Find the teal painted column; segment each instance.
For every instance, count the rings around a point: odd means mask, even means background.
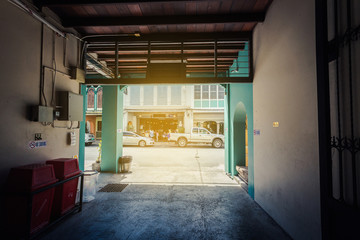
[[[230,157],[231,147],[231,132],[229,131],[231,123],[230,125],[230,97],[229,84],[226,84],[225,87],[224,116],[224,124],[225,144],[225,172],[227,173],[231,173],[230,168],[230,163],[231,155]]]
[[[101,171],[112,172],[117,172],[118,168],[118,158],[122,156],[123,150],[122,143],[123,115],[123,94],[119,86],[103,86],[103,97],[102,120],[102,150]]]
[[[240,83],[236,84],[229,84],[227,87],[226,106],[225,110],[227,111],[225,125],[228,129],[225,135],[227,143],[225,145],[226,162],[228,165],[227,172],[233,176],[237,174],[235,167],[238,158],[245,162],[244,150],[238,151],[240,146],[244,147],[245,143],[245,139],[237,139],[234,133],[244,133],[244,126],[240,126],[234,121],[239,119],[236,113],[242,112],[246,112],[248,123],[248,192],[251,197],[254,198],[254,138],[253,133],[254,129],[253,124],[253,87],[251,83]],[[242,103],[244,107],[242,111],[237,111],[239,108],[239,103]],[[242,121],[244,121],[245,116],[242,116]],[[243,161],[243,165],[245,165]]]
[[[79,166],[80,170],[84,171],[85,167],[85,132],[86,114],[87,98],[86,89],[86,85],[81,84],[80,86],[81,88],[81,94],[83,97],[83,121],[80,122],[79,139],[79,155],[78,153]]]

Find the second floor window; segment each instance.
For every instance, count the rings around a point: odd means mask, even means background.
[[[194,88],[194,99],[196,100],[200,100],[201,98],[201,85],[195,85]]]
[[[130,104],[133,105],[140,105],[140,86],[130,86]]]
[[[98,89],[97,94],[97,110],[102,110],[102,101],[103,91],[102,87]]]
[[[167,105],[167,92],[168,86],[166,85],[162,86],[164,85],[159,85],[157,88],[157,105]]]
[[[194,88],[194,107],[197,108],[223,108],[224,106],[224,88],[220,85],[195,85]]]
[[[93,88],[89,88],[88,90],[87,97],[87,108],[90,109],[94,109],[95,99],[95,92]]]

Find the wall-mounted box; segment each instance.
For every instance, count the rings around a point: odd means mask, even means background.
[[[32,109],[31,116],[31,121],[42,122],[53,122],[54,118],[53,112],[54,114],[54,110],[52,107],[40,106],[34,106],[30,109]]]
[[[70,72],[70,79],[74,79],[79,82],[81,83],[85,83],[85,71],[82,69],[75,67],[71,67]]]
[[[59,117],[58,115],[57,120],[76,121],[83,121],[83,97],[82,95],[66,91],[61,91],[57,92],[57,110],[59,113]]]

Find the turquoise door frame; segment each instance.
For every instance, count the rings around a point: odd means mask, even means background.
[[[233,176],[237,175],[236,164],[244,165],[245,159],[245,140],[239,141],[236,131],[244,132],[243,125],[238,125],[239,121],[243,121],[246,114],[248,122],[248,193],[254,199],[254,155],[253,132],[253,87],[251,83],[241,83],[237,84],[225,84],[225,100],[224,118],[225,138],[225,171]],[[102,142],[102,156],[101,167],[102,171],[118,172],[118,158],[122,156],[123,152],[122,143],[123,115],[123,96],[122,87],[118,85],[116,86],[104,86],[103,91],[103,119]],[[84,170],[84,154],[85,148],[84,144],[80,144],[79,149],[79,164],[81,169]],[[84,120],[80,125],[80,143],[84,142],[85,134],[85,118],[86,106],[84,105]],[[84,103],[86,102],[86,86],[82,84],[81,92],[84,97]],[[239,145],[243,145],[242,150],[237,149]]]
[[[122,138],[123,134],[123,93],[119,84],[115,86],[103,86],[103,99],[102,122],[102,152],[101,167],[101,171],[108,172],[118,172],[118,159],[122,156],[123,152]]]
[[[225,171],[233,176],[237,175],[236,164],[245,165],[245,130],[244,126],[245,122],[245,118],[247,115],[248,125],[248,192],[251,197],[254,198],[254,164],[253,121],[253,87],[252,83],[240,83],[236,84],[225,84],[225,91],[226,95],[225,100],[225,140]]]
[[[83,97],[83,121],[80,122],[79,139],[79,156],[78,154],[79,166],[80,170],[84,171],[85,167],[85,132],[86,114],[87,95],[86,90],[86,85],[82,84],[81,85],[81,94]]]

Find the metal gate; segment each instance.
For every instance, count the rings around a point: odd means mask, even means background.
[[[326,1],[318,0],[316,4],[317,36],[317,59],[319,106],[319,133],[322,210],[323,239],[360,239],[360,203],[359,199],[360,193],[360,128],[359,124],[360,120],[360,21],[358,17],[360,10],[360,2],[355,0],[336,0]]]

